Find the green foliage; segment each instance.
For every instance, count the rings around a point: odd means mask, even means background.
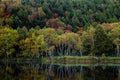
[[[86,30],[88,31],[84,31],[81,33],[82,43],[83,47],[83,51],[86,53],[88,53],[88,54],[93,52],[93,49],[95,45],[95,28],[92,26],[91,26]],[[92,53],[91,55],[93,55]]]
[[[112,40],[117,39],[115,38],[120,38],[120,33],[119,35],[120,31],[120,26],[113,28],[108,34],[108,35],[111,39]]]
[[[16,41],[18,38],[18,32],[15,30],[11,29],[7,27],[3,28],[0,28],[0,54],[4,56],[8,56],[12,54],[15,50],[14,45],[16,45]]]
[[[120,13],[120,6],[119,0],[100,0],[102,1],[96,0],[87,1],[85,0],[49,0],[33,0],[35,1],[27,0],[23,0],[14,2],[12,0],[8,5],[7,1],[4,1],[4,4],[1,0],[0,3],[0,8],[1,6],[0,13],[0,18],[5,18],[5,23],[1,25],[7,24],[11,25],[14,28],[25,26],[28,28],[34,27],[38,25],[42,26],[40,27],[42,28],[47,25],[45,20],[48,19],[54,18],[58,18],[66,24],[72,25],[74,30],[75,30],[76,26],[85,26],[85,28],[88,24],[92,24],[94,22],[102,23],[105,22],[114,22],[119,21]],[[4,15],[4,16],[1,15],[5,14]]]
[[[0,36],[0,48],[1,56],[8,56],[12,54],[13,52],[15,56],[20,56],[39,57],[40,55],[45,56],[50,56],[52,57],[54,55],[81,55],[79,56],[85,55],[89,55],[89,54],[93,56],[95,55],[102,56],[102,53],[105,53],[106,56],[111,55],[111,51],[112,53],[114,49],[115,50],[117,51],[117,57],[119,54],[119,27],[116,27],[111,30],[112,31],[106,32],[105,31],[103,27],[98,26],[95,28],[92,26],[91,26],[85,30],[82,31],[77,33],[71,32],[67,33],[65,33],[63,29],[62,32],[59,32],[52,28],[46,28],[42,29],[32,28],[28,30],[26,27],[20,28],[18,26],[17,30],[14,30],[5,26],[7,27],[1,27],[0,30],[1,35]],[[116,45],[116,48],[113,47],[113,45]],[[14,52],[20,53],[19,54],[14,53]],[[113,42],[113,44],[112,45],[112,40]]]
[[[55,43],[55,45],[57,49],[57,53],[60,55],[67,55],[76,54],[78,50],[78,54],[79,52],[82,48],[81,43],[82,45],[82,42],[78,34],[74,33],[66,33],[61,35],[60,35],[56,38]]]
[[[104,54],[103,52],[102,57],[106,57],[105,52]]]
[[[46,49],[47,43],[45,42],[44,35],[39,35],[35,41],[35,45],[37,52],[38,53],[42,54]]]
[[[20,0],[20,1],[13,2],[15,1],[9,1],[9,5],[5,0],[4,2],[0,1],[0,56],[9,56],[12,54],[16,56],[24,56],[35,57],[33,56],[39,57],[39,55],[45,56],[62,55],[81,55],[79,56],[86,55],[93,55],[91,56],[97,55],[101,56],[103,52],[107,56],[117,52],[117,56],[119,56],[120,54],[120,26],[119,22],[117,23],[113,23],[109,24],[109,22],[115,22],[119,21],[120,13],[120,6],[119,0],[90,0],[92,1],[84,0],[32,0]],[[12,27],[11,28],[7,26],[4,25],[8,25]],[[79,29],[79,33],[73,33],[78,31]],[[103,23],[102,25],[99,23]]]
[[[111,42],[107,36],[102,28],[103,27],[97,26],[95,32],[95,44],[93,53],[97,55],[101,55],[101,53],[110,53],[108,52],[111,50],[112,46]],[[109,54],[105,54],[107,55]]]
[[[116,47],[117,56],[120,56],[120,26],[113,28],[108,34],[108,35],[112,41],[113,43],[114,45],[115,43]]]

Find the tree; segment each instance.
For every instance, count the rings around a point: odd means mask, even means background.
[[[91,54],[93,51],[95,43],[93,42],[95,42],[94,38],[95,32],[95,27],[94,29],[91,25],[88,31],[88,32],[90,38],[91,44]]]
[[[33,28],[29,29],[29,32],[26,27],[20,28],[18,27],[17,30],[19,34],[19,39],[18,39],[18,48],[20,48],[18,50],[19,50],[18,53],[22,53],[23,56],[28,56],[31,57],[32,56],[32,57],[36,55],[36,52],[35,52],[35,42],[34,41],[36,40],[37,36],[39,35],[37,34],[38,30]],[[19,51],[20,51],[20,52]]]
[[[21,28],[18,27],[17,30],[19,34],[19,39],[25,39],[28,35],[28,29],[24,26]]]
[[[91,26],[85,31],[81,31],[81,33],[79,33],[81,37],[82,41],[82,42],[84,53],[90,53],[92,55],[94,54],[92,53],[95,45],[95,28],[92,26]]]
[[[74,53],[80,52],[81,57],[82,55],[82,45],[81,44],[82,42],[78,34],[74,33],[65,33],[60,35],[56,38],[55,42],[56,52],[58,55],[69,55],[76,54]]]
[[[57,36],[54,42],[56,49],[56,53],[61,56],[62,55],[66,54],[67,56],[68,54],[67,45],[65,44],[69,41],[67,41],[67,37],[66,34],[62,34],[62,35]],[[65,49],[65,50],[64,51],[64,49]]]
[[[82,47],[83,42],[82,44],[82,39],[80,38],[81,37],[77,35],[77,40],[75,44],[75,48],[80,54],[80,56],[83,56],[83,45]],[[77,53],[77,52],[76,51],[76,53]]]
[[[13,17],[13,26],[14,24],[13,28],[17,28],[19,25],[19,28],[22,24],[22,22],[18,16],[14,16],[16,17]]]
[[[78,18],[74,12],[74,16],[72,17],[72,21],[73,25],[75,25],[79,26],[80,24],[80,22]]]
[[[116,45],[117,55],[118,56],[120,56],[120,50],[119,52],[120,48],[120,26],[113,28],[108,34],[108,35],[112,41],[114,45],[115,44]]]
[[[11,29],[7,27],[3,28],[1,28],[0,31],[0,53],[5,56],[6,59],[9,55],[10,55],[15,51],[14,46],[16,45],[16,41],[18,38],[18,34],[16,30]]]
[[[42,7],[45,12],[46,13],[50,13],[46,15],[48,19],[49,18],[52,16],[52,12],[49,7],[49,3],[45,1],[44,2],[42,6]]]
[[[63,28],[63,30],[66,26],[64,23],[57,18],[55,19],[51,19],[48,21],[48,25],[49,24],[51,28],[56,28],[54,29]]]
[[[39,36],[40,35],[43,35],[44,39],[47,44],[46,49],[46,55],[50,53],[47,52],[51,52],[48,50],[52,50],[48,48],[50,48],[54,45],[55,39],[57,36],[57,31],[55,29],[51,28],[45,28],[38,31]]]
[[[45,41],[44,35],[40,35],[36,38],[35,43],[36,51],[38,54],[37,54],[39,58],[39,53],[41,55],[43,55],[43,52],[45,52],[47,45],[47,43]]]
[[[19,35],[19,37],[17,41],[17,43],[18,51],[16,52],[20,53],[24,53],[23,52],[25,48],[24,47],[24,41],[28,36],[28,30],[25,26],[21,28],[19,27],[18,26],[17,31]]]
[[[109,54],[112,48],[112,46],[111,42],[105,33],[102,27],[98,26],[97,25],[95,32],[95,37],[94,35],[95,39],[95,43],[93,44],[95,44],[94,48],[93,53],[100,56],[101,54],[106,53],[106,55],[110,55]]]
[[[39,6],[38,11],[38,16],[40,17],[44,17],[46,15],[41,6],[40,8]]]
[[[12,17],[9,17],[4,20],[6,24],[12,25],[13,24],[13,20]]]
[[[117,22],[113,23],[103,23],[99,25],[104,29],[106,33],[108,33],[114,28],[119,26],[120,24],[120,22]]]
[[[89,55],[87,54],[91,53],[91,44],[90,40],[91,42],[89,34],[87,31],[83,31],[80,33],[79,34],[82,40],[83,52],[83,53]]]
[[[24,56],[28,56],[31,57],[32,56],[31,49],[32,46],[31,45],[32,42],[30,38],[25,38],[27,39],[23,40],[23,44],[22,48],[24,49],[22,52],[23,57]]]
[[[117,56],[120,56],[120,38],[116,38],[113,42],[116,46],[117,54]]]
[[[0,26],[4,25],[3,24],[4,19],[2,18],[0,18]]]

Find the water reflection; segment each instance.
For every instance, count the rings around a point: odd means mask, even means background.
[[[6,63],[0,63],[0,80],[120,80],[120,66],[95,66],[97,67],[93,66],[68,66],[58,65],[48,64],[44,65],[46,64],[30,63],[10,63],[4,64]]]

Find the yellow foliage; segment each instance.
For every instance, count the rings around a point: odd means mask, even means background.
[[[99,25],[102,26],[103,29],[107,32],[111,31],[113,28],[120,26],[120,22],[117,22],[113,23],[104,23]]]

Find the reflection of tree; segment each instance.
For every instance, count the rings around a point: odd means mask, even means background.
[[[116,67],[107,67],[104,69],[101,67],[95,67],[94,69],[92,68],[87,68],[83,71],[84,77],[85,80],[115,80],[118,74],[117,75],[117,71]]]
[[[120,66],[117,67],[118,73],[118,78],[115,80],[120,80]]]
[[[65,66],[55,66],[53,72],[54,70],[54,77],[58,80],[58,79],[61,80],[73,80],[77,78],[81,79],[79,78],[81,78],[80,73],[80,68],[75,69],[77,68],[73,67]]]
[[[46,65],[42,64],[42,65],[34,63],[35,64],[31,63],[28,63],[30,64],[7,64],[7,66],[3,65],[0,65],[0,79],[3,80],[12,80],[10,79],[15,80],[119,80],[120,78],[120,72],[119,67],[104,67],[106,68],[100,67],[90,67],[76,66],[78,67],[72,66],[67,66],[59,65],[61,66],[50,64]]]
[[[3,80],[11,80],[9,79],[15,80],[15,78],[13,78],[14,70],[10,67],[12,66],[5,66],[5,67],[1,65],[0,66],[0,79]]]

